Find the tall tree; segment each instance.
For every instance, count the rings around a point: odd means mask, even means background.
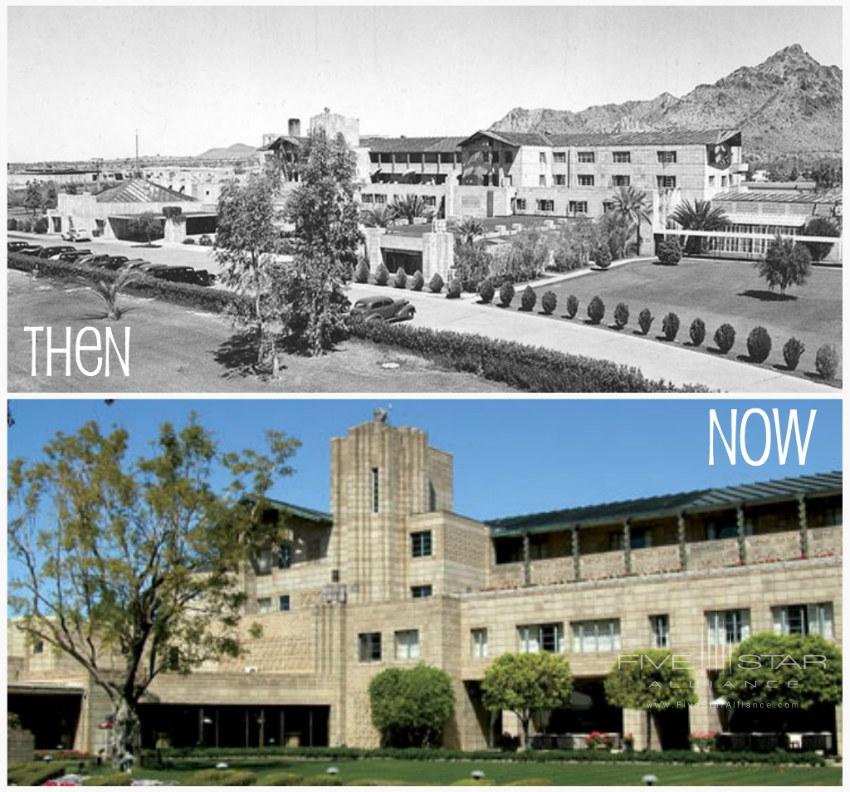
[[[295,334],[303,336],[309,354],[319,355],[332,345],[343,327],[350,303],[342,291],[357,262],[357,250],[363,239],[358,226],[359,206],[355,199],[356,157],[341,135],[331,141],[323,130],[318,130],[309,137],[302,147],[298,168],[300,176],[299,184],[287,200],[286,217],[294,226],[294,265],[289,278],[284,321]]]
[[[641,240],[640,229],[641,223],[651,223],[650,213],[651,207],[646,193],[631,186],[623,186],[609,199],[612,210],[620,214],[633,224],[636,240],[636,254],[640,256],[640,248]]]
[[[524,747],[528,749],[530,722],[537,711],[565,708],[569,705],[572,688],[572,676],[568,662],[562,655],[544,652],[538,653],[511,653],[500,655],[485,672],[481,685],[484,707],[492,711],[512,711],[520,721]]]
[[[779,234],[770,242],[763,258],[754,263],[758,273],[767,283],[771,291],[778,286],[783,297],[787,288],[793,285],[803,286],[811,270],[811,255],[808,248],[803,243],[796,243],[791,239],[783,239]]]
[[[483,225],[479,219],[472,217],[467,217],[452,225],[452,231],[459,245],[460,244],[472,244],[484,234],[484,229]]]
[[[73,434],[58,433],[48,442],[40,459],[11,461],[9,468],[9,555],[16,563],[10,579],[10,606],[18,616],[13,625],[76,661],[108,696],[113,708],[110,753],[116,764],[126,751],[140,755],[139,703],[154,680],[164,672],[189,673],[205,661],[238,656],[243,651],[240,619],[245,597],[238,574],[245,561],[269,546],[288,542],[287,527],[264,522],[265,496],[277,477],[291,473],[288,463],[299,443],[279,432],[268,432],[269,451],[222,451],[209,433],[191,417],[181,429],[164,422],[148,456],[129,459],[130,433],[119,427],[106,434],[92,421]],[[230,481],[220,491],[213,486],[213,477]]]
[[[274,286],[276,281],[275,261],[282,241],[276,225],[274,181],[272,177],[252,175],[244,186],[235,180],[227,183],[220,193],[218,205],[218,222],[213,252],[214,257],[223,268],[220,279],[224,286],[233,290],[245,299],[235,304],[231,311],[237,322],[254,330],[256,339],[256,365],[262,366],[274,350],[274,343],[268,328],[280,313],[278,291]]]
[[[41,191],[38,184],[34,180],[26,183],[26,190],[24,200],[24,205],[29,211],[34,221],[42,206],[42,198]]]
[[[652,721],[662,711],[686,703],[691,705],[696,704],[698,699],[693,689],[693,676],[690,666],[667,650],[657,649],[648,649],[621,654],[603,683],[608,702],[615,706],[646,711],[647,749],[651,750]]]
[[[128,229],[129,233],[137,238],[144,239],[147,246],[150,246],[153,238],[162,236],[163,224],[152,212],[144,212],[132,218],[128,224]]]

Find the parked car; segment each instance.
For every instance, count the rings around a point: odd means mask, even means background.
[[[166,280],[177,282],[188,283],[203,286],[210,286],[214,280],[214,276],[210,274],[207,270],[197,270],[188,266],[172,266],[154,273],[156,277],[160,277]]]
[[[412,319],[416,309],[408,300],[381,296],[377,296],[358,299],[350,311],[350,316],[367,321],[376,321],[397,322]]]
[[[25,249],[31,247],[31,243],[24,240],[12,240],[7,242],[7,252],[21,252]]]
[[[87,229],[81,228],[72,228],[62,233],[61,236],[62,240],[79,242],[92,240],[91,234]]]
[[[17,251],[22,254],[32,256],[37,256],[43,250],[43,246],[35,245],[28,245],[28,246]]]
[[[81,258],[90,256],[93,251],[86,249],[82,250],[66,251],[50,257],[51,260],[56,260],[68,262],[78,262]]]
[[[74,247],[65,245],[67,246],[50,246],[41,248],[37,254],[39,258],[43,258],[48,259],[58,255],[59,253],[70,252],[76,251]]]
[[[94,254],[89,251],[88,254],[77,259],[76,263],[80,265],[103,268],[107,268],[110,261],[113,257],[108,254]]]

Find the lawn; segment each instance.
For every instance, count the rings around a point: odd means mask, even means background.
[[[441,761],[423,761],[388,759],[338,760],[313,760],[279,759],[275,760],[235,760],[228,763],[232,769],[249,769],[257,775],[259,786],[270,773],[289,772],[312,778],[319,776],[330,779],[325,770],[332,765],[340,771],[334,778],[345,784],[379,782],[385,785],[449,785],[468,778],[473,770],[484,770],[485,778],[495,785],[503,785],[531,779],[546,779],[556,786],[640,785],[643,775],[654,774],[660,785],[703,785],[726,786],[751,785],[783,785],[796,786],[841,785],[841,767],[803,767],[760,765],[708,765],[563,763],[559,762]],[[214,767],[214,760],[200,761],[179,760],[173,769],[157,770],[139,769],[133,773],[137,777],[182,783],[196,769]]]
[[[129,392],[385,392],[508,392],[511,388],[469,374],[446,370],[422,357],[354,340],[343,342],[333,352],[314,359],[296,354],[282,355],[283,368],[277,381],[239,374],[239,365],[251,356],[227,318],[164,302],[123,295],[118,302],[127,309],[120,322],[105,322],[103,304],[86,286],[47,278],[37,279],[13,269],[8,272],[8,387],[11,392],[51,391],[72,392],[124,391]],[[55,346],[64,343],[64,328],[71,327],[73,334],[86,325],[101,328],[111,325],[117,337],[123,339],[124,326],[131,327],[130,378],[121,375],[86,377],[76,371],[66,378],[62,364],[50,379],[44,375],[44,351],[39,355],[38,376],[31,376],[31,336],[23,330],[25,326],[49,326],[63,334]]]
[[[825,343],[834,344],[841,353],[842,277],[841,268],[813,267],[807,284],[789,290],[787,300],[768,290],[750,262],[702,259],[684,259],[676,266],[663,266],[653,262],[634,263],[604,271],[593,271],[551,287],[558,299],[555,315],[563,316],[568,295],[573,294],[580,300],[579,312],[573,321],[585,321],[587,305],[594,296],[599,295],[607,307],[603,325],[612,323],[614,307],[620,302],[626,303],[630,310],[629,324],[620,332],[631,333],[637,330],[637,316],[642,309],[648,307],[656,318],[647,340],[660,336],[662,317],[671,310],[679,315],[681,326],[676,343],[689,345],[688,330],[693,318],[702,318],[707,329],[704,347],[713,348],[713,335],[716,328],[726,321],[736,329],[736,343],[728,355],[747,357],[746,337],[753,328],[760,325],[767,329],[773,342],[770,356],[764,365],[784,368],[782,345],[793,335],[806,345],[799,369],[804,376],[813,374],[816,349]],[[538,299],[548,288],[537,289]],[[519,306],[519,294],[513,304]]]

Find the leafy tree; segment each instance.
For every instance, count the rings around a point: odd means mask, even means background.
[[[650,223],[650,211],[651,207],[646,193],[631,186],[621,187],[609,200],[613,212],[622,216],[633,226],[635,237],[635,253],[640,256],[640,246],[641,242],[640,229],[641,223]]]
[[[57,207],[58,199],[58,194],[55,182],[49,181],[46,186],[44,192],[42,204],[42,209],[54,209]]]
[[[361,213],[361,219],[364,225],[368,227],[379,228],[386,228],[392,225],[395,216],[392,210],[385,206],[377,206]]]
[[[511,653],[500,655],[485,672],[481,685],[484,707],[494,711],[506,710],[513,712],[519,720],[522,728],[523,746],[527,749],[529,742],[529,728],[532,718],[538,711],[564,708],[569,705],[573,684],[569,663],[562,655],[545,652],[535,653]]]
[[[830,219],[826,217],[813,217],[804,227],[801,232],[801,236],[836,237],[840,237],[840,231],[836,224]],[[815,261],[821,261],[827,257],[834,244],[827,242],[804,242],[802,243],[808,249],[812,259]]]
[[[29,211],[34,221],[42,206],[42,199],[41,192],[36,181],[31,181],[26,183],[26,190],[24,198],[24,207]]]
[[[717,679],[716,690],[732,704],[786,702],[805,711],[817,703],[837,704],[841,702],[842,678],[841,650],[838,645],[818,635],[780,635],[772,633],[759,633],[741,642],[733,652],[730,662],[724,666]]]
[[[778,286],[783,297],[787,288],[792,285],[802,286],[810,273],[811,256],[808,249],[800,243],[795,243],[790,239],[783,239],[779,234],[770,242],[764,257],[754,264],[760,276],[765,279],[770,289],[774,289]]]
[[[137,239],[144,239],[146,246],[151,246],[152,238],[158,238],[162,236],[162,223],[152,212],[145,212],[133,217],[128,224],[128,232]]]
[[[342,291],[357,261],[357,249],[363,239],[358,227],[358,204],[355,200],[356,157],[341,135],[331,141],[322,129],[311,134],[302,147],[298,170],[301,177],[298,186],[288,199],[286,209],[287,220],[294,224],[295,256],[288,286],[288,310],[284,322],[295,334],[304,338],[308,353],[318,356],[331,346],[343,327],[350,303]]]
[[[592,220],[588,218],[577,218],[561,229],[556,239],[554,247],[554,263],[556,271],[568,271],[589,266],[590,258],[599,248],[603,241],[599,226]]]
[[[406,219],[410,225],[414,224],[417,218],[431,219],[434,213],[425,203],[422,197],[414,194],[407,194],[400,197],[396,197],[390,206],[390,210],[394,218]]]
[[[57,433],[46,445],[41,458],[12,460],[9,466],[8,553],[16,563],[9,585],[11,609],[18,617],[13,624],[32,640],[42,641],[76,661],[108,697],[114,710],[109,749],[114,762],[127,751],[139,756],[140,739],[138,705],[153,681],[163,672],[189,673],[203,663],[241,655],[244,637],[239,623],[245,599],[239,572],[245,561],[289,541],[287,526],[263,521],[267,494],[276,477],[290,474],[289,460],[299,443],[281,432],[268,432],[268,451],[224,451],[192,415],[180,429],[164,422],[147,455],[130,459],[130,432],[119,426],[104,434],[95,422],[86,423],[74,434]],[[249,632],[257,638],[259,629],[251,626]]]
[[[605,680],[604,685],[607,701],[615,706],[646,711],[647,749],[651,750],[652,719],[661,711],[686,704],[695,705],[698,699],[693,689],[693,674],[689,665],[679,657],[664,649],[645,649],[620,655]]]
[[[256,364],[261,367],[274,348],[274,340],[269,338],[268,327],[280,313],[280,289],[275,287],[280,278],[276,270],[276,256],[281,242],[275,224],[276,215],[273,180],[264,176],[252,175],[244,185],[234,180],[226,184],[220,194],[218,205],[218,223],[213,255],[223,268],[220,278],[222,284],[246,299],[232,305],[231,312],[237,323],[254,329],[257,343]]]
[[[459,245],[471,245],[484,234],[484,228],[479,219],[472,217],[467,217],[452,226],[452,230]]]
[[[369,687],[372,721],[376,729],[380,732],[382,745],[396,747],[430,747],[441,745],[443,731],[454,713],[454,694],[450,677],[442,670],[421,663],[410,669],[388,668],[372,678]]]
[[[530,228],[522,231],[513,238],[505,260],[502,263],[502,273],[510,276],[516,282],[530,280],[540,275],[548,265],[550,249],[545,235],[535,228]]]
[[[493,265],[493,260],[482,240],[456,244],[454,255],[454,264],[457,275],[461,282],[464,290],[472,292],[481,281],[489,276]]]
[[[718,207],[712,208],[710,201],[695,199],[693,202],[686,200],[681,203],[669,217],[685,230],[706,231],[718,231],[729,226],[729,221],[724,211]],[[685,253],[690,254],[696,254],[703,250],[703,238],[686,236],[684,241]]]

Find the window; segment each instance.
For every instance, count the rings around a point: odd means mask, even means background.
[[[553,157],[553,162],[556,164],[566,164],[566,152],[554,152]]]
[[[278,602],[279,600],[279,611],[290,611],[290,595],[286,594],[287,595],[279,595]]]
[[[263,614],[271,612],[272,601],[270,597],[257,598],[257,613]]]
[[[737,521],[733,518],[725,521],[717,520],[712,520],[707,523],[706,528],[706,536],[708,540],[728,539],[737,538],[738,534]],[[751,534],[752,528],[751,523],[746,532]]]
[[[491,154],[491,163],[494,164],[499,164],[500,159],[499,152],[494,150]]]
[[[410,163],[417,163],[422,164],[422,153],[420,152],[418,153],[412,153],[408,154]]]
[[[594,186],[595,180],[594,175],[580,174],[578,177],[578,185],[587,187]]]
[[[42,654],[44,651],[44,640],[36,640],[32,646],[32,654]],[[485,641],[486,639],[486,630],[485,632]]]
[[[380,661],[382,657],[381,644],[381,633],[361,633],[358,637],[358,656],[360,662],[376,662]]]
[[[613,154],[613,162],[619,164],[631,164],[630,151],[614,151]]]
[[[420,655],[419,636],[418,630],[405,630],[395,632],[395,658],[398,660],[411,660],[418,659]]]
[[[287,543],[281,546],[279,552],[278,564],[279,568],[284,569],[290,568],[292,560],[291,544]]]
[[[546,186],[546,176],[542,174],[539,177],[539,186],[544,187]]]
[[[772,609],[774,631],[782,635],[797,634],[805,635],[816,634],[828,639],[833,639],[833,612],[832,603],[805,604],[776,607]]]
[[[727,187],[728,183],[728,178],[726,175],[722,175],[721,178],[721,187]]]
[[[430,530],[411,533],[411,547],[412,557],[416,558],[428,556],[432,556],[432,534]]]
[[[423,196],[422,200],[424,205],[428,207],[436,207],[436,196]]]
[[[585,201],[569,201],[568,208],[569,214],[573,215],[580,214],[587,214],[588,210],[588,203]]]
[[[427,598],[431,597],[433,592],[431,584],[424,584],[422,585],[416,585],[411,587],[411,594],[412,598]]]
[[[706,613],[708,640],[708,645],[725,645],[737,643],[749,637],[750,633],[749,622],[749,609],[735,609],[722,611],[711,611]]]
[[[373,194],[363,193],[361,196],[361,202],[365,204],[369,204],[373,203]]]
[[[374,196],[374,200],[376,204],[386,204],[387,200],[387,196],[383,194],[377,194]]]
[[[526,199],[516,198],[516,211],[525,211],[527,204]]]
[[[652,643],[655,648],[668,648],[670,644],[669,631],[669,618],[667,614],[660,614],[649,616],[652,639]]]
[[[595,163],[595,152],[589,151],[579,151],[577,157],[579,163]]]
[[[581,653],[614,651],[620,649],[620,624],[618,619],[576,622],[572,623],[573,637],[573,651]]]
[[[665,164],[675,164],[677,161],[677,151],[657,151],[657,159],[658,163]]]
[[[477,628],[471,630],[471,649],[472,657],[482,659],[488,657],[488,632],[486,628]]]
[[[716,179],[717,178],[713,175],[709,175],[708,180],[709,187],[715,187]]]
[[[548,624],[524,625],[517,627],[519,646],[519,651],[525,653],[549,652],[556,653],[562,651],[562,625],[558,622]]]
[[[612,178],[612,182],[613,186],[618,187],[623,187],[630,186],[630,175],[614,175]]]
[[[555,184],[559,186],[564,186],[566,178],[564,174],[557,174],[554,176]]]
[[[454,160],[455,156],[454,153],[448,152],[440,152],[440,162],[444,164],[454,164]]]
[[[372,505],[372,513],[379,513],[380,498],[379,477],[379,468],[371,468],[371,475]]]
[[[546,153],[544,152],[540,152],[539,155],[539,164],[543,166],[547,165],[547,160]]]
[[[537,200],[537,209],[542,212],[547,211],[549,212],[554,211],[554,200]]]
[[[503,154],[504,159],[504,163],[507,165],[512,164],[514,156],[512,151],[504,151]]]
[[[657,175],[656,180],[658,189],[671,189],[676,187],[676,176]]]
[[[380,153],[380,163],[392,163],[392,153]]]

